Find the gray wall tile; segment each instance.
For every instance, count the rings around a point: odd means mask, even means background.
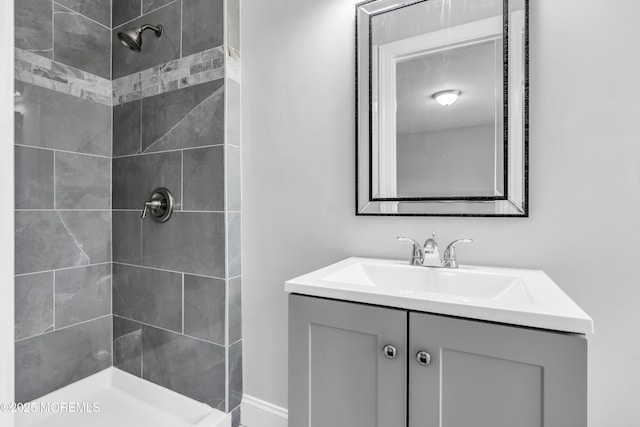
[[[216,279],[199,276],[184,275],[184,332],[185,334],[222,345],[225,345],[225,281],[221,279]]]
[[[111,212],[89,211],[66,211],[62,212],[44,211],[33,212],[21,211],[16,213],[15,227],[16,227],[15,241],[16,259],[15,264],[16,274],[23,274],[48,270],[107,262],[111,260]]]
[[[143,325],[139,323],[113,315],[113,365],[117,368],[136,376],[142,377],[142,335]]]
[[[59,3],[110,28],[111,26],[111,0],[55,0]]]
[[[113,32],[113,78],[115,79],[165,63],[180,57],[180,46],[181,42],[180,31],[180,10],[181,2],[177,1],[168,6],[141,17],[121,27],[117,27]],[[122,46],[116,35],[124,29],[136,27],[147,23],[155,25],[161,24],[165,27],[161,38],[156,38],[153,32],[146,32],[143,37],[143,43],[142,52],[136,53]]]
[[[178,332],[182,332],[182,274],[173,273],[145,268],[113,264],[113,314]]]
[[[184,150],[183,173],[184,184],[183,209],[185,210],[224,211],[224,187],[225,183],[224,172],[224,146],[217,146],[198,149],[188,150]]]
[[[54,183],[53,179],[54,169],[54,152],[49,150],[44,150],[35,148],[15,146],[15,207],[18,209],[53,209],[54,199]]]
[[[142,246],[143,264],[147,266],[177,271],[193,274],[223,278],[225,271],[225,246],[224,213],[200,213],[192,212],[188,213],[176,212],[168,222],[160,224],[149,219],[143,222],[142,235]]]
[[[227,111],[226,121],[227,131],[227,139],[226,143],[229,145],[240,146],[241,142],[240,130],[241,124],[241,86],[236,82],[230,79],[226,79],[226,95],[227,99],[226,103]]]
[[[115,27],[134,19],[141,15],[141,0],[113,0],[113,26]]]
[[[55,272],[55,328],[61,328],[111,314],[111,263],[106,264],[63,270]]]
[[[240,424],[241,418],[241,408],[240,406],[238,407],[232,411],[232,427],[239,427],[242,425]]]
[[[56,209],[111,209],[111,159],[80,154],[57,152],[55,156],[55,181]]]
[[[53,50],[52,33],[53,11],[52,2],[49,0],[15,0],[15,45],[19,48],[31,51],[51,59]]]
[[[151,327],[145,326],[143,330],[143,378],[219,409],[225,410],[225,351],[223,347],[214,344]]]
[[[172,192],[177,210],[181,205],[181,168],[182,160],[180,152],[169,152],[149,155],[115,158],[113,162],[113,209],[142,209],[144,204],[149,198],[153,190],[158,187],[166,187]]]
[[[182,32],[183,42],[183,57],[224,44],[224,23],[223,0],[183,0]]]
[[[143,0],[143,13],[148,13],[153,11],[161,7],[170,3],[176,0]]]
[[[242,339],[242,304],[241,291],[242,285],[240,276],[235,278],[228,280],[228,325],[229,343],[232,344]]]
[[[144,152],[161,151],[175,149],[224,144],[224,80],[218,80],[147,98],[142,101],[142,148]]]
[[[229,410],[233,409],[240,405],[242,398],[243,389],[242,356],[242,340],[229,347],[229,391]]]
[[[229,268],[228,277],[235,277],[241,275],[241,214],[236,212],[228,214],[228,245],[227,249],[228,253],[228,260]]]
[[[138,154],[141,149],[141,100],[119,105],[113,107],[113,153],[114,157],[126,155]]]
[[[233,48],[238,51],[240,50],[240,0],[227,0],[227,44]]]
[[[232,211],[241,211],[241,154],[239,148],[232,146],[227,146],[227,170],[226,174],[227,182],[227,210]]]
[[[18,340],[38,335],[53,329],[53,272],[48,272],[44,273],[23,276],[19,276],[15,278],[15,339]]]
[[[110,316],[24,340],[16,343],[15,363],[16,385],[16,402],[26,402],[105,369],[111,365],[111,350],[112,322]]]
[[[113,261],[128,264],[140,264],[142,251],[141,246],[141,234],[142,220],[139,212],[135,211],[119,212],[115,210],[112,214],[113,228],[112,234],[113,242]]]
[[[49,148],[82,153],[111,156],[111,107],[29,84],[24,84],[24,91],[21,97],[16,102],[17,117],[16,122],[16,143],[32,146]]]
[[[111,79],[111,31],[106,28],[67,8],[54,4],[54,60],[107,79]]]

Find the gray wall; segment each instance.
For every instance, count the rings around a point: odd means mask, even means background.
[[[637,19],[640,3],[627,1],[592,2],[540,0],[531,2],[530,217],[517,219],[465,218],[367,218],[354,216],[354,109],[353,2],[338,0],[263,1],[243,0],[243,66],[244,222],[243,226],[245,382],[245,393],[281,406],[287,406],[287,300],[283,290],[284,280],[352,255],[406,258],[406,248],[395,241],[397,234],[423,238],[437,228],[442,243],[464,235],[476,240],[458,251],[461,262],[466,264],[495,265],[542,269],[595,320],[596,333],[589,337],[589,417],[591,426],[631,427],[637,425],[637,397],[640,393],[640,383],[637,302],[640,298],[638,253],[640,196],[640,125],[637,119],[640,65],[637,55]],[[625,90],[609,92],[612,81]]]
[[[114,14],[121,20],[136,18],[114,30],[113,68],[118,97],[114,97],[113,222],[113,336],[114,366],[224,411],[231,411],[239,406],[242,393],[242,348],[240,316],[241,265],[240,260],[240,210],[239,83],[225,77],[225,52],[230,51],[223,43],[223,1],[179,0],[172,2],[142,2],[125,19],[127,2],[114,2]],[[168,222],[159,225],[150,218],[140,219],[141,208],[156,187],[168,187],[175,199],[175,212]],[[166,26],[160,40],[146,32],[142,53],[137,55],[119,44],[115,38],[118,31],[149,22]],[[229,14],[227,20],[230,33],[239,27]],[[239,3],[230,0],[230,10]]]
[[[16,74],[26,82],[16,81],[16,135],[15,139],[16,263],[15,297],[16,371],[16,401],[27,401],[111,366],[111,108],[93,97],[110,78],[110,2],[93,2],[89,8],[79,7],[78,2],[62,1],[58,3],[74,5],[75,11],[47,0],[16,0]],[[83,95],[75,82],[80,76],[84,80]]]
[[[494,126],[486,125],[422,133],[398,135],[397,146],[397,188],[399,197],[451,196],[494,196],[496,187],[496,142]],[[503,175],[501,170],[497,176]],[[497,188],[503,188],[502,184]]]

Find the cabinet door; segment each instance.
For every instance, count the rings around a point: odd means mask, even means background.
[[[542,331],[419,313],[410,313],[409,404],[409,427],[587,427],[587,342],[583,336]],[[416,356],[419,351],[427,351],[431,357],[430,364],[425,366],[418,363]]]
[[[403,311],[301,296],[291,294],[289,304],[289,424],[293,427],[402,427],[406,425],[406,408],[407,312]],[[387,358],[383,353],[383,349],[388,344],[396,349],[396,358]]]

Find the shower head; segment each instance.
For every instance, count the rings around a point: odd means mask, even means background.
[[[160,37],[163,31],[163,26],[161,25],[155,26],[146,24],[140,27],[135,28],[126,30],[118,33],[118,37],[122,44],[128,48],[136,52],[140,52],[142,45],[142,33],[148,29],[150,29],[154,31],[157,37]]]

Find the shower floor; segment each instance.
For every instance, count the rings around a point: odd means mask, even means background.
[[[115,368],[110,368],[40,398],[30,403],[31,407],[37,408],[38,412],[17,414],[15,427],[165,427],[231,427],[231,416],[201,403]],[[99,411],[90,412],[94,403],[99,404]],[[63,408],[66,403],[69,409]]]

